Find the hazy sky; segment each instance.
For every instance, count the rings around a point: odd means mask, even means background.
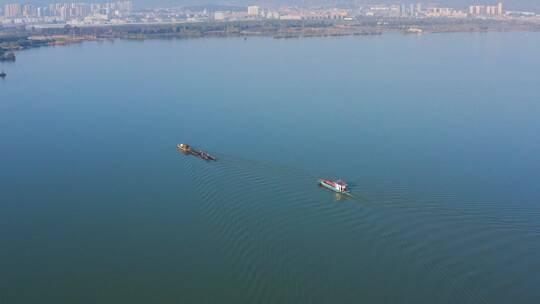
[[[499,0],[427,0],[423,1],[413,0],[134,0],[135,6],[140,8],[141,7],[185,5],[191,5],[195,4],[199,5],[210,4],[224,4],[239,5],[258,4],[262,6],[269,5],[273,6],[286,4],[317,5],[323,3],[343,3],[355,1],[361,3],[410,3],[417,2],[438,4],[456,7],[464,7],[468,5],[476,3],[483,4],[496,4]],[[506,7],[510,9],[533,9],[540,10],[540,0],[502,0]],[[63,2],[111,2],[115,0],[29,0],[25,1],[15,0],[0,0],[0,4],[12,3],[16,2],[41,4]]]

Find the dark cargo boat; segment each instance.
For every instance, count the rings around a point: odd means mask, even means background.
[[[206,152],[201,150],[197,150],[186,144],[177,144],[177,149],[187,155],[193,155],[207,161],[217,161],[217,158]]]

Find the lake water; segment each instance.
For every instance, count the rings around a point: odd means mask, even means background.
[[[269,38],[90,42],[79,45],[34,49],[18,53],[18,62],[1,66],[9,75],[0,85],[0,303],[538,303],[540,299],[540,61],[540,33],[491,33],[481,34],[384,35],[379,37],[355,37],[276,40]],[[344,178],[352,185],[353,197],[340,197],[315,185],[317,177]],[[183,141],[218,155],[219,162],[210,163],[178,153],[175,146]]]

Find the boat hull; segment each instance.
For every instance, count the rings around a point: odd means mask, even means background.
[[[188,145],[184,144],[177,144],[177,149],[181,152],[186,155],[191,155],[196,156],[206,161],[217,161],[217,158],[204,151],[200,150],[197,150]]]

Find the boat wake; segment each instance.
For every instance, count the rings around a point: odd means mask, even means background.
[[[201,207],[210,231],[204,237],[222,247],[224,263],[230,267],[230,275],[245,291],[246,302],[264,298],[277,303],[285,293],[300,302],[320,302],[326,295],[320,285],[323,280],[328,291],[366,292],[380,287],[374,282],[383,280],[393,286],[401,286],[410,280],[416,285],[407,287],[418,292],[420,298],[453,298],[456,302],[479,303],[494,302],[491,294],[496,293],[498,286],[488,283],[497,275],[491,272],[494,263],[515,282],[531,282],[526,274],[531,265],[530,255],[531,249],[540,250],[540,226],[536,221],[540,211],[529,208],[516,208],[505,202],[461,202],[452,194],[441,194],[422,199],[408,187],[393,181],[372,179],[352,188],[351,194],[334,193],[324,189],[317,189],[317,174],[301,169],[226,155],[217,155],[220,161],[212,163],[201,162],[193,158],[185,158],[185,165],[201,198]],[[479,290],[474,288],[479,281],[484,286],[492,286],[491,290]],[[275,286],[280,282],[292,283],[275,292]],[[412,278],[394,277],[394,273],[410,273]],[[490,252],[499,252],[505,248],[513,248],[505,254],[486,254]],[[328,273],[327,279],[313,279],[321,273]],[[345,284],[339,277],[345,273],[350,276]],[[358,270],[351,274],[350,267]],[[351,204],[341,202],[359,202]]]

